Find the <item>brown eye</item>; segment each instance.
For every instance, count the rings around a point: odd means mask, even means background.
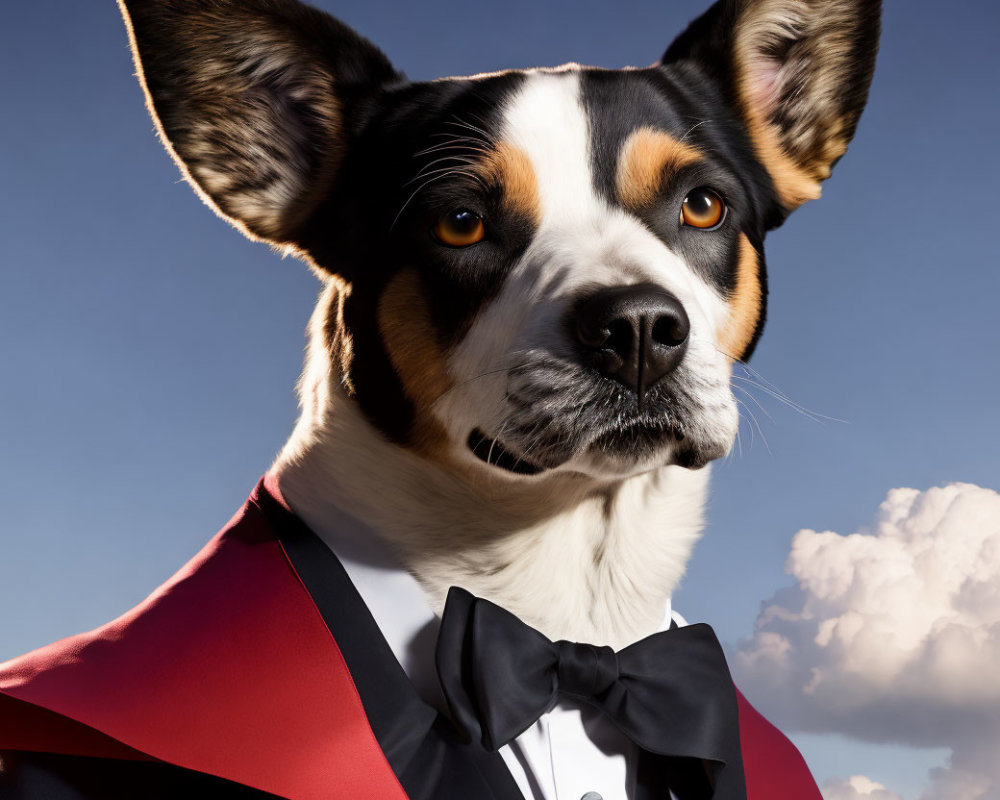
[[[433,230],[434,234],[438,240],[447,245],[454,247],[466,247],[479,242],[485,237],[485,228],[482,218],[474,212],[464,209],[459,209],[446,214],[438,221]]]
[[[693,227],[703,229],[713,228],[720,224],[724,217],[726,208],[725,204],[717,193],[707,187],[700,187],[690,192],[683,203],[681,211],[681,223]]]

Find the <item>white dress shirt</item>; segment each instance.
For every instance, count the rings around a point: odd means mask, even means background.
[[[526,800],[631,800],[634,794],[635,747],[599,711],[567,699],[560,703],[500,752]],[[442,711],[447,710],[437,679],[434,658],[439,619],[433,612],[419,583],[370,537],[363,541],[338,537],[335,542],[324,536],[342,563],[404,671],[426,702]],[[668,599],[662,629],[669,628],[672,618],[679,625],[687,624],[673,612]]]

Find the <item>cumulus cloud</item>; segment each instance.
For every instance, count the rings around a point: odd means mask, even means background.
[[[1000,800],[1000,493],[968,484],[955,484],[922,492],[911,489],[893,489],[881,505],[873,525],[850,535],[804,530],[795,535],[786,568],[798,584],[765,602],[751,638],[741,644],[734,668],[741,686],[786,727],[819,732],[837,732],[868,740],[952,748],[951,769],[932,772],[932,785],[923,800]],[[858,777],[829,788],[831,798],[883,797]]]
[[[823,786],[823,800],[904,800],[901,796],[886,789],[883,785],[864,776],[856,775],[846,780],[832,781]]]

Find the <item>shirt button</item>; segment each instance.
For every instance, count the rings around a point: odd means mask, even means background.
[[[592,791],[586,793],[582,796],[580,800],[603,800],[602,796],[599,793]]]

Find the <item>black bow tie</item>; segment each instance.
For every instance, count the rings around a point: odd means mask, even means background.
[[[659,632],[621,650],[563,641],[553,642],[499,606],[454,586],[449,592],[439,634],[436,657],[442,689],[457,726],[468,739],[480,739],[485,748],[496,750],[513,740],[556,704],[560,694],[581,700],[601,710],[640,750],[677,760],[700,772],[707,761],[714,789],[696,795],[718,799],[745,798],[735,690],[721,646],[710,626],[701,624]]]

